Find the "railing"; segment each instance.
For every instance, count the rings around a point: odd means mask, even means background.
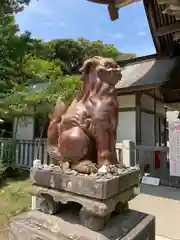
[[[161,184],[168,185],[169,185],[170,181],[169,158],[168,160],[169,147],[165,147],[148,146],[140,145],[136,145],[131,141],[126,140],[121,143],[117,143],[116,146],[116,150],[119,156],[121,156],[121,160],[123,161],[126,166],[132,166],[138,164],[140,168],[140,171],[141,177],[146,173],[153,177],[157,177],[161,179]],[[160,163],[160,167],[158,168],[155,163],[155,152],[159,152]]]
[[[38,158],[39,159],[44,163],[47,164],[49,161],[49,157],[46,150],[46,145],[47,141],[46,139],[38,140],[17,140],[13,142],[13,140],[11,139],[0,139],[0,161],[1,159],[5,159],[8,161],[13,161],[17,166],[22,167],[29,168],[33,165],[33,161]],[[122,154],[125,153],[122,151],[123,145],[122,143],[117,143],[116,149],[117,155],[118,160],[121,161],[123,156]]]
[[[160,178],[161,184],[168,185],[170,184],[170,176],[169,161],[168,157],[169,149],[168,147],[161,147],[151,146],[147,146],[139,145],[141,146],[136,146],[138,157],[138,162],[141,172],[141,176],[143,176],[145,172],[148,172],[150,176]],[[159,155],[159,166],[155,164],[158,161],[156,160],[155,162],[155,153],[158,153]]]
[[[29,168],[33,165],[33,160],[38,159],[36,158],[41,159],[42,163],[46,163],[47,164],[49,160],[49,157],[46,150],[46,140],[20,140],[12,141],[12,139],[0,139],[0,160],[2,159],[13,162],[16,166],[21,167]]]
[[[121,143],[116,143],[116,151],[118,160],[123,162],[126,166],[132,166],[136,164],[139,164],[141,172],[141,176],[143,176],[146,169],[147,164],[149,167],[149,171],[151,176],[156,176],[157,174],[161,176],[162,181],[166,181],[169,175],[169,171],[167,167],[167,154],[169,150],[168,147],[160,147],[150,146],[136,145],[131,141],[126,140]],[[49,163],[49,158],[46,149],[46,145],[47,139],[37,140],[17,140],[13,142],[12,139],[0,139],[0,160],[5,159],[8,161],[13,161],[18,167],[22,167],[29,168],[33,165],[33,161],[38,158],[45,164]],[[154,162],[154,152],[160,152],[161,167],[159,170],[155,169]]]

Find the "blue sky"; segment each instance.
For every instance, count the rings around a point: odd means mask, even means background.
[[[119,13],[120,17],[117,21],[114,22],[110,21],[107,9],[107,6],[92,3],[85,0],[33,0],[30,6],[16,16],[16,21],[20,26],[20,31],[23,32],[27,30],[31,31],[33,37],[44,39],[46,41],[58,38],[76,38],[83,37],[90,40],[101,40],[105,43],[111,43],[122,52],[130,52],[135,53],[139,56],[141,56],[155,53],[155,50],[150,31],[148,25],[143,5],[141,2],[135,3],[121,9]]]

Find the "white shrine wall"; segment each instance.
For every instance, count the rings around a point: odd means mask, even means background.
[[[119,110],[119,122],[117,130],[117,142],[119,143],[123,141],[124,140],[130,140],[134,142],[136,142],[136,95],[134,94],[130,94],[126,95],[118,96]]]

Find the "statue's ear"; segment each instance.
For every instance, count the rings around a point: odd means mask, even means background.
[[[79,71],[84,75],[89,74],[90,68],[91,68],[93,64],[93,60],[91,59],[87,59],[89,60],[84,61],[83,65],[80,69]]]

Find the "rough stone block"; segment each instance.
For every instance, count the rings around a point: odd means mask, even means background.
[[[45,200],[46,202],[50,204],[50,209],[52,209],[51,205],[58,203],[66,204],[70,202],[74,202],[79,204],[87,210],[87,212],[88,212],[97,216],[103,217],[108,215],[108,214],[113,212],[115,210],[117,203],[122,202],[120,203],[125,203],[129,201],[136,196],[134,192],[135,192],[133,187],[112,197],[102,201],[97,199],[91,198],[85,196],[79,195],[72,193],[45,188],[36,186],[32,186],[29,191],[30,195],[36,196]]]
[[[33,211],[20,215],[11,219],[9,227],[9,240],[25,240],[23,239],[32,240],[67,240],[71,239],[76,240],[93,240],[97,239],[102,240],[155,240],[155,218],[149,215],[131,210],[127,213],[122,215],[114,215],[109,222],[106,227],[101,231],[93,231],[81,225],[76,215],[71,212],[67,212],[60,216],[52,216],[41,213],[42,212]]]
[[[93,176],[77,175],[70,175],[61,171],[53,170],[50,169],[48,170],[41,168],[40,169],[32,168],[30,176],[32,181],[36,184],[41,186],[48,187],[58,190],[62,190],[85,196],[94,198],[99,199],[106,199],[111,197],[131,187],[139,184],[139,170],[135,170],[127,171],[121,175],[113,176],[114,175],[108,176],[109,175],[100,177],[96,176],[92,177]]]

